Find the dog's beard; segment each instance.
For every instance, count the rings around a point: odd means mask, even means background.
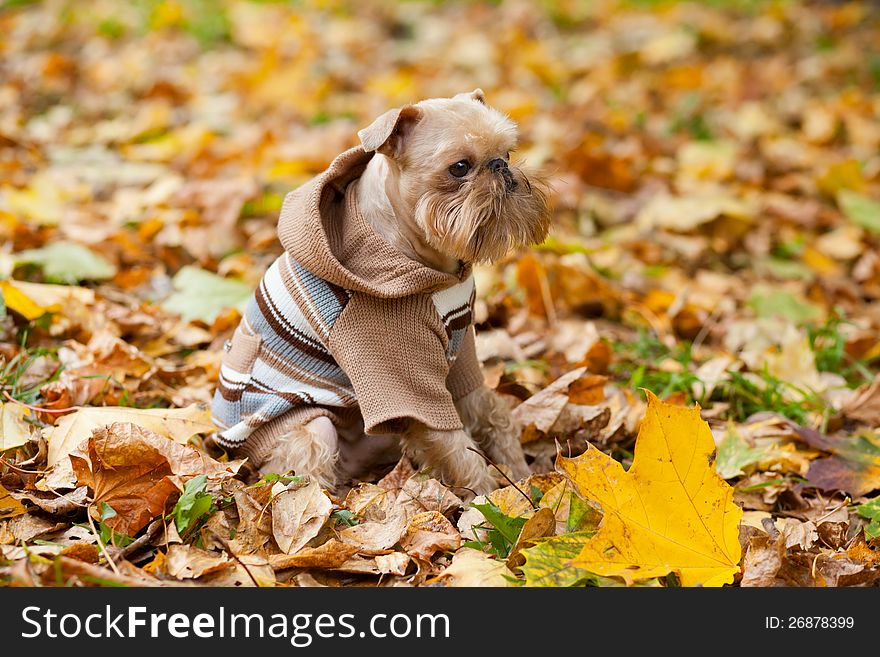
[[[420,197],[415,210],[416,220],[424,230],[429,243],[443,253],[466,262],[483,263],[496,261],[513,249],[542,242],[545,238],[549,227],[548,197],[546,184],[534,177],[530,179],[517,168],[511,168],[505,176],[487,172],[473,180],[462,183],[455,189],[433,189]]]

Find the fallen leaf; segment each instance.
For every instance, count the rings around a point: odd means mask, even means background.
[[[65,523],[59,523],[53,520],[30,514],[21,515],[13,511],[13,517],[8,522],[8,528],[16,541],[27,542],[50,533],[63,529],[68,525]]]
[[[5,307],[18,313],[28,320],[34,320],[44,315],[49,309],[36,302],[12,282],[4,279],[0,283]]]
[[[358,546],[361,552],[370,553],[380,553],[395,546],[407,530],[407,518],[404,510],[399,507],[395,506],[390,516],[381,521],[365,522],[345,529],[340,532],[339,536],[342,541]]]
[[[470,548],[464,547],[457,551],[453,556],[451,564],[435,579],[450,587],[510,587],[515,585],[513,581],[514,575],[506,566],[504,562],[493,559],[484,552]]]
[[[27,513],[26,510],[20,501],[10,496],[8,491],[0,485],[0,519],[9,518]]]
[[[17,261],[23,263],[33,263],[41,266],[45,277],[50,282],[66,284],[74,284],[80,281],[89,280],[102,280],[111,278],[116,274],[117,268],[101,256],[87,248],[73,242],[59,241],[38,249],[32,249],[13,254]]]
[[[309,485],[291,490],[284,490],[273,497],[272,504],[272,528],[274,539],[284,554],[294,554],[303,547],[318,534],[332,511],[332,503],[316,481],[312,481]]]
[[[200,549],[190,545],[174,544],[169,546],[164,565],[165,571],[171,576],[177,579],[195,579],[207,574],[228,568],[234,564],[233,560],[226,555]]]
[[[880,433],[864,430],[851,436],[832,437],[824,436],[815,431],[800,430],[799,434],[812,446],[832,453],[832,456],[813,461],[807,474],[807,479],[813,484],[825,490],[843,490],[854,496],[861,496],[880,488]]]
[[[80,409],[64,416],[52,427],[48,428],[45,434],[49,447],[48,458],[48,466],[54,466],[90,436],[93,430],[114,422],[130,422],[180,443],[185,444],[194,434],[216,432],[216,427],[210,420],[210,414],[208,410],[192,405],[181,409],[140,409],[124,407],[89,407]]]
[[[228,279],[192,266],[185,266],[171,279],[175,291],[162,304],[166,310],[177,313],[185,320],[197,319],[210,324],[226,308],[235,308],[242,311],[253,292],[253,286],[240,280]]]
[[[571,482],[580,495],[601,505],[604,515],[602,527],[570,564],[601,575],[621,577],[629,584],[635,580],[676,573],[683,586],[718,586],[731,582],[738,569],[740,554],[737,527],[742,511],[733,502],[733,489],[722,480],[714,470],[711,460],[715,447],[708,425],[700,419],[700,408],[685,408],[666,404],[648,392],[648,408],[636,441],[633,465],[625,472],[621,465],[592,446],[581,456],[570,459],[558,456],[557,467]]]
[[[723,216],[746,220],[752,220],[754,210],[748,204],[727,194],[712,194],[677,197],[666,194],[657,194],[639,211],[635,222],[641,230],[664,228],[682,232],[690,231],[703,224]]]
[[[462,506],[462,500],[454,494],[440,482],[422,473],[417,473],[404,484],[396,500],[396,504],[404,505],[412,502],[416,504],[419,510],[428,511],[436,511],[445,514]]]
[[[847,417],[864,423],[872,427],[880,427],[880,374],[870,383],[862,386],[852,392],[850,397],[843,404],[841,410]]]
[[[61,515],[70,514],[85,506],[86,506],[88,491],[87,487],[83,486],[62,495],[55,494],[45,497],[36,493],[30,492],[12,493],[18,499],[27,499],[42,510],[52,514]]]
[[[570,587],[595,578],[597,576],[585,568],[576,564],[574,560],[580,555],[595,533],[591,531],[569,533],[539,542],[536,546],[522,550],[525,561],[521,568],[526,581],[526,586],[547,587]]]
[[[276,584],[275,574],[265,557],[256,555],[237,555],[238,559],[233,563],[231,567],[203,575],[199,583],[205,586],[214,587],[272,587]]]
[[[264,506],[252,497],[251,493],[253,489],[241,488],[233,493],[238,519],[233,538],[229,542],[230,549],[238,556],[262,553],[266,545],[272,536],[271,515],[265,511]],[[230,533],[230,528],[221,526],[217,531],[225,541]],[[220,522],[220,514],[215,514],[210,521],[216,518]]]
[[[29,415],[29,410],[21,405],[10,403],[1,403],[0,408],[0,452],[16,448],[26,444],[30,440],[32,425],[25,421],[25,417]]]
[[[776,578],[779,571],[782,566],[785,553],[785,539],[781,535],[775,540],[771,540],[767,535],[760,535],[751,538],[743,562],[743,575],[740,583],[740,587],[770,587],[780,585]]]
[[[556,516],[551,508],[539,508],[527,518],[514,545],[511,550],[506,562],[507,567],[513,570],[517,569],[524,563],[525,559],[521,554],[522,550],[534,544],[537,539],[554,535],[556,527]]]
[[[270,555],[269,562],[273,569],[280,570],[291,568],[305,568],[328,569],[337,568],[350,559],[357,551],[357,547],[334,539],[330,540],[316,547],[303,547],[294,554]]]
[[[88,441],[85,453],[75,452],[69,455],[79,485],[86,485],[93,490],[95,508],[105,501],[118,515],[104,521],[115,531],[131,536],[164,511],[171,495],[183,490],[185,480],[200,474],[206,474],[211,478],[231,477],[235,470],[230,465],[221,464],[195,450],[132,423],[116,422],[94,430]]]
[[[545,433],[549,431],[558,418],[563,409],[569,401],[568,390],[569,385],[580,378],[586,371],[587,367],[580,367],[561,376],[548,386],[514,408],[512,412],[513,417],[525,427],[533,425],[540,431]]]
[[[781,532],[784,539],[784,544],[786,548],[798,547],[803,550],[810,550],[818,539],[818,534],[816,526],[812,521],[801,521],[794,518],[785,518]]]
[[[880,203],[860,193],[846,189],[840,189],[837,194],[838,205],[849,220],[855,224],[872,232],[880,234]]]
[[[727,428],[724,437],[718,445],[715,466],[717,472],[724,479],[731,479],[740,475],[744,474],[743,468],[755,464],[765,456],[767,449],[752,447],[741,434],[736,426],[731,423]]]
[[[455,551],[460,547],[461,537],[459,533],[447,518],[437,511],[430,511],[417,514],[410,519],[405,532],[399,541],[405,552],[414,558],[424,561],[430,561],[431,557],[438,551]]]
[[[394,575],[402,576],[406,574],[411,558],[408,554],[400,552],[393,552],[386,555],[376,555],[374,558],[377,568],[381,574]]]

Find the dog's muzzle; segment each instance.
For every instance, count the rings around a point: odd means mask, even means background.
[[[505,184],[505,187],[508,192],[514,190],[518,185],[518,184],[510,170],[507,161],[501,158],[497,158],[490,161],[487,166],[491,172],[501,174]]]

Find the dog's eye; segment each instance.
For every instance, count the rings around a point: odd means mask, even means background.
[[[450,166],[448,170],[450,174],[454,177],[459,178],[463,177],[469,172],[471,167],[470,163],[466,160],[462,160]]]

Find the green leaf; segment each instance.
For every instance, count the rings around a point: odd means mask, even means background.
[[[185,483],[183,493],[177,502],[171,514],[174,519],[177,530],[182,536],[186,534],[187,530],[196,525],[199,519],[214,510],[212,496],[205,492],[207,484],[207,475],[203,474],[191,479]]]
[[[822,314],[822,309],[811,303],[799,299],[795,296],[783,290],[760,284],[755,286],[748,300],[748,305],[752,307],[758,317],[770,317],[781,316],[800,324],[821,318]]]
[[[196,267],[185,266],[171,279],[175,291],[161,304],[166,309],[179,314],[185,320],[199,319],[209,323],[221,312],[227,308],[236,308],[243,310],[253,291],[250,285],[239,280],[225,278]]]
[[[331,514],[331,518],[335,520],[337,524],[341,524],[347,527],[352,527],[360,523],[359,521],[354,513],[346,509],[339,509]]]
[[[601,514],[587,502],[582,499],[571,491],[570,496],[569,515],[566,521],[566,532],[571,533],[585,531],[595,531],[601,519]]]
[[[842,189],[837,192],[837,203],[841,210],[853,223],[874,233],[880,233],[880,203],[866,196],[850,190]]]
[[[766,453],[766,449],[751,447],[741,435],[736,431],[735,427],[730,426],[722,440],[718,445],[715,463],[715,469],[723,479],[729,479],[744,474],[743,468],[760,460]]]
[[[487,533],[496,555],[503,558],[507,557],[515,544],[526,521],[524,517],[513,518],[504,514],[492,501],[484,504],[471,504],[480,511],[492,527]]]
[[[526,560],[521,569],[526,579],[526,586],[567,587],[588,583],[597,583],[598,576],[582,568],[570,566],[570,561],[578,556],[587,542],[594,535],[594,531],[564,534],[541,541],[533,547],[522,550]]]
[[[524,524],[527,519],[521,517],[513,518],[504,514],[497,505],[491,502],[483,504],[472,504],[473,507],[478,509],[492,526],[499,531],[504,538],[512,543],[515,543]]]
[[[98,526],[101,542],[105,545],[114,545],[117,547],[124,547],[132,543],[134,539],[122,533],[116,532],[106,524],[106,521],[117,516],[117,512],[110,505],[105,502],[101,502],[99,506],[101,514]]]
[[[104,258],[87,248],[73,242],[63,241],[58,241],[41,248],[23,251],[14,255],[16,263],[29,263],[36,264],[42,267],[44,275],[48,281],[65,284],[74,284],[83,280],[101,280],[111,278],[117,273],[116,267]]]
[[[868,502],[857,507],[856,511],[863,517],[870,519],[871,521],[864,529],[866,539],[869,540],[880,537],[880,496],[872,499]]]

